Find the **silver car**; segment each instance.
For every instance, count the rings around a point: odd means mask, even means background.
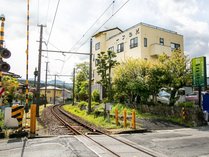
[[[157,96],[157,102],[164,104],[165,104],[169,105],[170,103],[170,93],[167,92],[163,90],[164,91],[160,91]]]

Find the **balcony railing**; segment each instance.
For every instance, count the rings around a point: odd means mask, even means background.
[[[164,53],[168,55],[169,57],[171,54],[171,47],[170,46],[162,45],[161,45],[157,43],[150,45],[150,55],[153,56],[158,56]]]

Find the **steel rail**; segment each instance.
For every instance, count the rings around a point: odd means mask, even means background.
[[[70,130],[73,131],[74,134],[76,135],[80,135],[81,133],[75,129],[70,125],[67,123],[69,122],[67,122],[62,118],[60,118],[62,117],[58,115],[55,110],[55,107],[57,107],[57,105],[54,105],[51,110],[53,115],[65,126]]]
[[[58,105],[54,105],[52,108],[52,112],[59,121],[61,121],[64,126],[66,126],[71,130],[75,131],[76,136],[77,135],[81,135],[86,137],[102,147],[107,150],[114,155],[118,157],[120,157],[119,155],[112,151],[111,150],[100,143],[96,141],[90,137],[85,134],[83,134],[77,130],[73,128],[73,127],[68,124],[68,122],[67,122],[62,118],[55,112],[55,108],[56,106],[58,110],[66,116],[71,119],[72,119],[77,122],[75,119],[70,117],[68,113],[68,115],[64,112],[63,111]],[[92,128],[88,126],[84,126],[86,125],[80,123],[79,121],[78,123],[85,127],[93,129]]]
[[[139,151],[149,155],[153,157],[159,157],[156,155],[152,154],[152,153],[132,145],[132,144],[129,143],[124,141],[112,136],[107,134],[108,133],[104,133],[104,132],[92,127],[90,127],[83,123],[79,121],[77,121],[79,120],[69,114],[69,112],[63,110],[60,106],[61,106],[63,105],[59,105],[58,108],[61,113],[63,113],[63,114],[71,119],[72,119],[82,125],[82,126],[94,131],[95,133],[95,131],[107,136],[115,140],[120,142],[133,148]],[[82,135],[86,137],[96,143],[110,152],[116,156],[120,156],[114,152],[100,143],[95,140],[89,136],[85,134],[80,133],[79,135]]]

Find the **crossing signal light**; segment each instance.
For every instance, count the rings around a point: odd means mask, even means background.
[[[3,48],[0,48],[0,53],[1,57],[6,59],[10,57],[11,56],[11,52],[7,49]]]
[[[10,65],[2,60],[2,58],[5,58],[6,59],[10,57],[11,55],[11,53],[8,49],[4,48],[1,47],[0,50],[0,71],[7,72],[10,70]]]
[[[10,65],[7,63],[2,61],[1,63],[0,61],[0,70],[4,72],[8,72],[10,69]]]

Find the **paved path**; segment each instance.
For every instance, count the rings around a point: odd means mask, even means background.
[[[170,130],[160,130],[149,133],[127,135],[120,135],[120,137],[126,138],[138,144],[143,145],[143,146],[157,151],[166,155],[170,157],[209,157],[209,126],[205,126],[207,127],[191,128],[186,128]]]
[[[120,139],[125,140],[130,143],[145,150],[152,152],[156,152],[157,156],[182,157],[205,157],[209,156],[209,126],[205,127],[195,128],[193,129],[189,128],[185,128],[169,130],[159,130],[148,133],[127,134],[117,135],[113,135]],[[93,142],[88,140],[81,136],[67,135],[58,136],[47,138],[25,139],[7,139],[0,140],[0,157],[65,157],[73,157],[77,156],[82,157],[94,157],[98,156],[105,157],[112,157],[112,155],[108,152]],[[112,140],[107,138],[103,135],[100,136],[96,135],[91,135],[96,141],[100,141],[104,145],[105,145],[110,149],[112,149],[118,153],[122,156],[126,157],[139,156],[148,156],[143,153],[139,154],[130,148],[124,146]]]

